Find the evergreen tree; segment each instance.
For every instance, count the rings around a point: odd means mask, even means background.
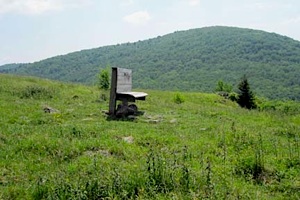
[[[250,88],[250,86],[248,82],[247,77],[244,75],[242,78],[242,79],[238,86],[239,91],[238,92],[238,97],[237,102],[241,107],[249,109],[253,109],[257,107],[256,106],[254,99],[254,95]]]

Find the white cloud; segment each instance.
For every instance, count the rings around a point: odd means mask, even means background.
[[[79,7],[79,8],[83,6],[90,6],[95,5],[93,4],[97,1],[91,0],[60,0],[62,3],[64,8],[65,7]]]
[[[67,7],[79,7],[83,5],[89,5],[91,4],[91,0],[0,0],[0,14],[11,13],[32,14],[41,14],[48,11],[58,11],[62,10]]]
[[[134,1],[132,0],[122,0],[121,4],[119,5],[124,6],[129,6],[134,4]]]
[[[60,10],[62,9],[62,5],[60,1],[56,0],[0,0],[0,14],[7,13],[13,13],[32,14],[39,14],[47,11],[54,10]]]
[[[190,6],[195,6],[199,5],[200,1],[201,0],[189,0],[188,3]]]
[[[146,24],[151,18],[150,14],[146,11],[140,11],[133,13],[124,17],[123,20],[131,24],[140,25]]]

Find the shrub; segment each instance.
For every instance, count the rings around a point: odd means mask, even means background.
[[[237,93],[233,92],[232,92],[230,93],[229,94],[228,99],[230,99],[232,101],[237,102],[238,97]]]
[[[179,93],[176,93],[174,96],[173,101],[178,104],[184,103],[185,101],[185,99],[183,95]]]
[[[43,87],[35,85],[31,85],[33,86],[28,86],[23,90],[20,93],[20,98],[25,98],[42,99],[49,99],[53,98],[54,94],[55,93],[53,89]]]
[[[109,73],[108,67],[105,69],[103,69],[99,72],[98,77],[98,86],[99,88],[104,90],[106,91],[108,90],[110,86],[110,82]]]
[[[104,91],[100,94],[100,101],[106,101],[108,98],[108,91],[110,87],[110,80],[109,69],[110,67],[108,66],[104,69],[100,70],[100,71],[97,76],[98,81],[98,85],[97,83],[99,89]]]
[[[233,89],[232,85],[225,83],[221,80],[219,80],[216,87],[215,91],[218,92],[224,92],[228,93],[232,92],[232,87]]]

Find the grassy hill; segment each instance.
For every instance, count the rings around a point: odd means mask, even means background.
[[[109,121],[102,111],[108,109],[108,102],[99,100],[99,91],[94,87],[57,82],[29,77],[22,77],[0,74],[0,199],[136,199],[204,199],[300,199],[300,148],[299,133],[300,123],[299,104],[294,102],[261,102],[260,106],[261,110],[247,110],[215,94],[185,92],[181,93],[146,90],[149,95],[146,101],[137,102],[138,107],[145,114],[132,121]],[[178,104],[173,98],[179,96],[185,102]],[[53,109],[53,113],[44,113],[44,107]]]
[[[94,49],[85,50],[51,58],[30,64],[13,64],[0,67],[0,72],[30,75],[63,81],[93,84],[97,73],[108,65],[118,67],[131,68],[134,72],[134,87],[159,90],[210,92],[214,90],[217,82],[222,80],[232,85],[236,86],[242,76],[246,74],[256,94],[273,99],[287,99],[300,100],[300,84],[299,80],[300,68],[300,42],[280,35],[256,30],[228,27],[205,27],[207,28],[194,29],[186,31],[180,31],[148,40],[102,47]]]

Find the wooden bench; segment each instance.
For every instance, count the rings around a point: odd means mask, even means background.
[[[134,102],[137,100],[145,100],[148,94],[143,92],[133,92],[132,89],[132,70],[130,69],[118,68],[112,68],[111,81],[110,99],[109,106],[109,115],[114,116],[116,116],[121,108],[121,106],[123,110],[134,108],[137,112],[137,108],[135,104],[128,105],[128,102]],[[116,109],[116,106],[117,100],[122,101],[122,105],[118,105],[118,109]]]

